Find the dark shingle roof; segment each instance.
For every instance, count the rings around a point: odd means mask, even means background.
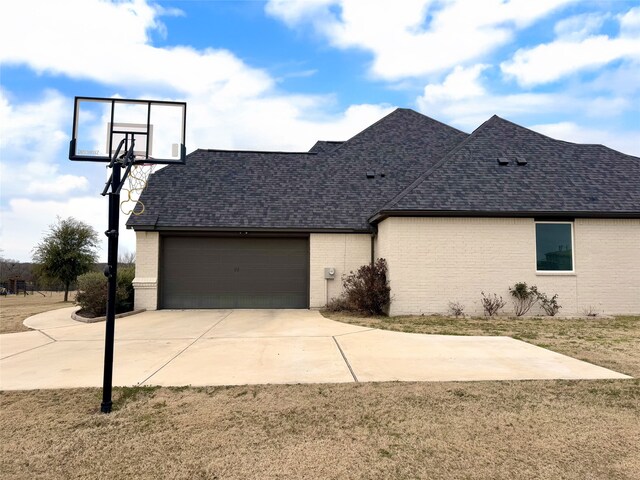
[[[508,214],[555,214],[619,216],[640,215],[640,158],[618,152],[601,145],[584,145],[555,140],[495,116],[482,125],[455,149],[445,156],[437,166],[421,175],[412,185],[381,208],[380,218],[394,212],[466,212]],[[505,158],[509,163],[503,166],[498,163],[497,158]]]
[[[327,153],[332,151],[339,146],[345,142],[339,141],[317,141],[312,147],[309,151],[309,153]]]
[[[581,145],[555,140],[494,116],[469,135],[411,110],[398,109],[346,142],[317,142],[310,152],[299,153],[198,150],[188,156],[186,165],[169,166],[153,174],[141,199],[145,206],[144,214],[130,217],[127,225],[136,229],[222,230],[246,229],[324,231],[369,231],[373,222],[390,215],[441,214],[514,215],[589,214],[607,216],[640,216],[640,159],[597,145]],[[499,165],[496,158],[507,158],[509,165]],[[515,158],[526,159],[526,165],[518,165]]]
[[[410,110],[397,109],[353,138],[321,153],[283,153],[198,150],[189,155],[186,165],[170,166],[154,174],[141,198],[145,206],[144,214],[130,217],[127,225],[136,228],[197,228],[204,229],[245,228],[298,229],[311,230],[336,229],[366,231],[372,229],[367,219],[370,214],[403,189],[422,172],[434,164],[448,151],[455,147],[467,134]],[[367,172],[376,172],[375,178],[367,178]]]

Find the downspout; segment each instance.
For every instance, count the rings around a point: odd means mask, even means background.
[[[370,250],[371,248],[370,262],[372,266],[375,262],[375,253],[374,248],[375,250],[374,244],[375,246],[375,240],[377,236],[376,232],[372,232],[371,235],[371,245]]]

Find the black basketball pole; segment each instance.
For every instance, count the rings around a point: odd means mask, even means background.
[[[109,197],[108,230],[104,233],[108,238],[108,264],[105,270],[105,274],[108,278],[108,291],[106,324],[104,367],[103,384],[103,396],[101,406],[101,413],[110,413],[112,408],[112,388],[115,322],[117,280],[118,252],[119,221],[121,164],[117,160],[113,164]]]

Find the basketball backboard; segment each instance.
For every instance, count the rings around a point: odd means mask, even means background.
[[[109,162],[123,139],[123,153],[134,142],[134,164],[146,163],[163,164],[184,163],[186,154],[185,147],[186,111],[186,103],[164,101],[111,98],[85,97],[75,97],[73,127],[69,153],[69,160]]]

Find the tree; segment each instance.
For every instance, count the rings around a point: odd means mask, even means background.
[[[49,278],[60,280],[64,285],[65,290],[64,301],[67,301],[70,284],[76,280],[78,276],[89,271],[97,260],[98,234],[92,227],[71,217],[64,220],[57,216],[57,222],[50,226],[50,231],[33,250],[33,260],[39,264],[39,271]]]
[[[121,267],[134,267],[135,265],[136,252],[129,252],[125,250],[121,253],[120,254],[118,260],[118,265]]]

